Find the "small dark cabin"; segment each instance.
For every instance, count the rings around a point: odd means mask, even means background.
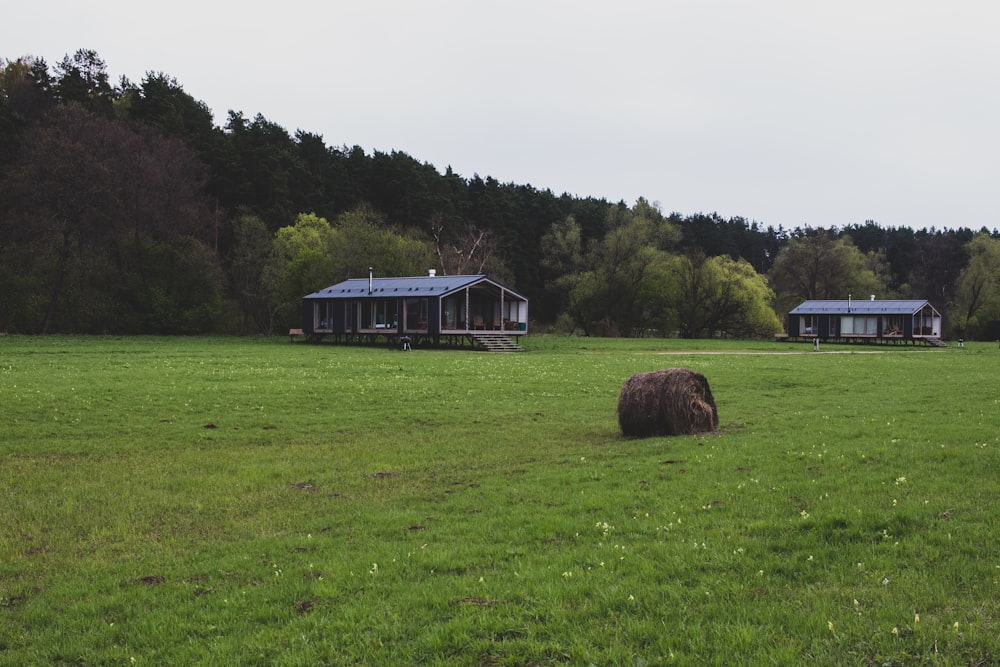
[[[827,340],[867,340],[875,342],[913,342],[923,340],[927,342],[939,341],[941,336],[942,320],[940,313],[926,300],[813,300],[805,301],[789,312],[787,322],[788,337]]]

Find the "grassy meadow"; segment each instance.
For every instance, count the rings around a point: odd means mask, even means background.
[[[275,338],[0,337],[0,665],[984,665],[1000,663],[1000,385],[997,344],[967,344],[965,349],[822,346],[788,343],[528,337],[522,354],[316,346]],[[719,433],[675,438],[625,439],[617,431],[617,394],[631,373],[685,366],[706,375],[720,412]]]

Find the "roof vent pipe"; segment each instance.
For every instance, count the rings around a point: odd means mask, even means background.
[[[428,272],[428,276],[431,277],[435,277],[436,275],[436,269],[429,269]]]
[[[370,294],[372,293],[373,285],[373,267],[369,267],[369,278],[368,293]]]
[[[851,311],[851,307],[852,297],[850,293],[848,296],[848,303],[847,312],[850,313]]]
[[[876,299],[875,294],[871,294],[870,297],[870,301],[875,301]]]

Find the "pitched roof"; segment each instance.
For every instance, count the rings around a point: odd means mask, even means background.
[[[909,315],[915,313],[925,306],[930,306],[928,300],[806,300],[788,313],[792,315],[805,314],[904,314]]]
[[[483,274],[474,275],[456,275],[372,278],[351,278],[303,297],[307,299],[337,299],[373,297],[443,296],[481,282],[487,282],[520,297],[517,293],[489,279]],[[372,286],[369,293],[369,282]]]

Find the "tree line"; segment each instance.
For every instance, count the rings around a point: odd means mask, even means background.
[[[569,195],[480,176],[464,177],[397,151],[368,153],[358,146],[329,146],[321,135],[299,130],[293,134],[263,117],[230,110],[223,125],[216,125],[212,111],[165,72],[148,72],[140,82],[110,81],[105,62],[92,50],[80,50],[52,66],[30,55],[0,63],[0,331],[35,333],[270,333],[298,325],[300,296],[374,268],[379,275],[486,273],[530,297],[535,324],[561,331],[614,336],[768,336],[780,330],[785,312],[805,298],[927,298],[946,314],[951,333],[970,338],[992,336],[991,324],[1000,318],[1000,237],[996,231],[943,221],[940,229],[883,228],[872,220],[831,229],[777,228],[739,217],[670,213],[643,199],[631,204]]]

